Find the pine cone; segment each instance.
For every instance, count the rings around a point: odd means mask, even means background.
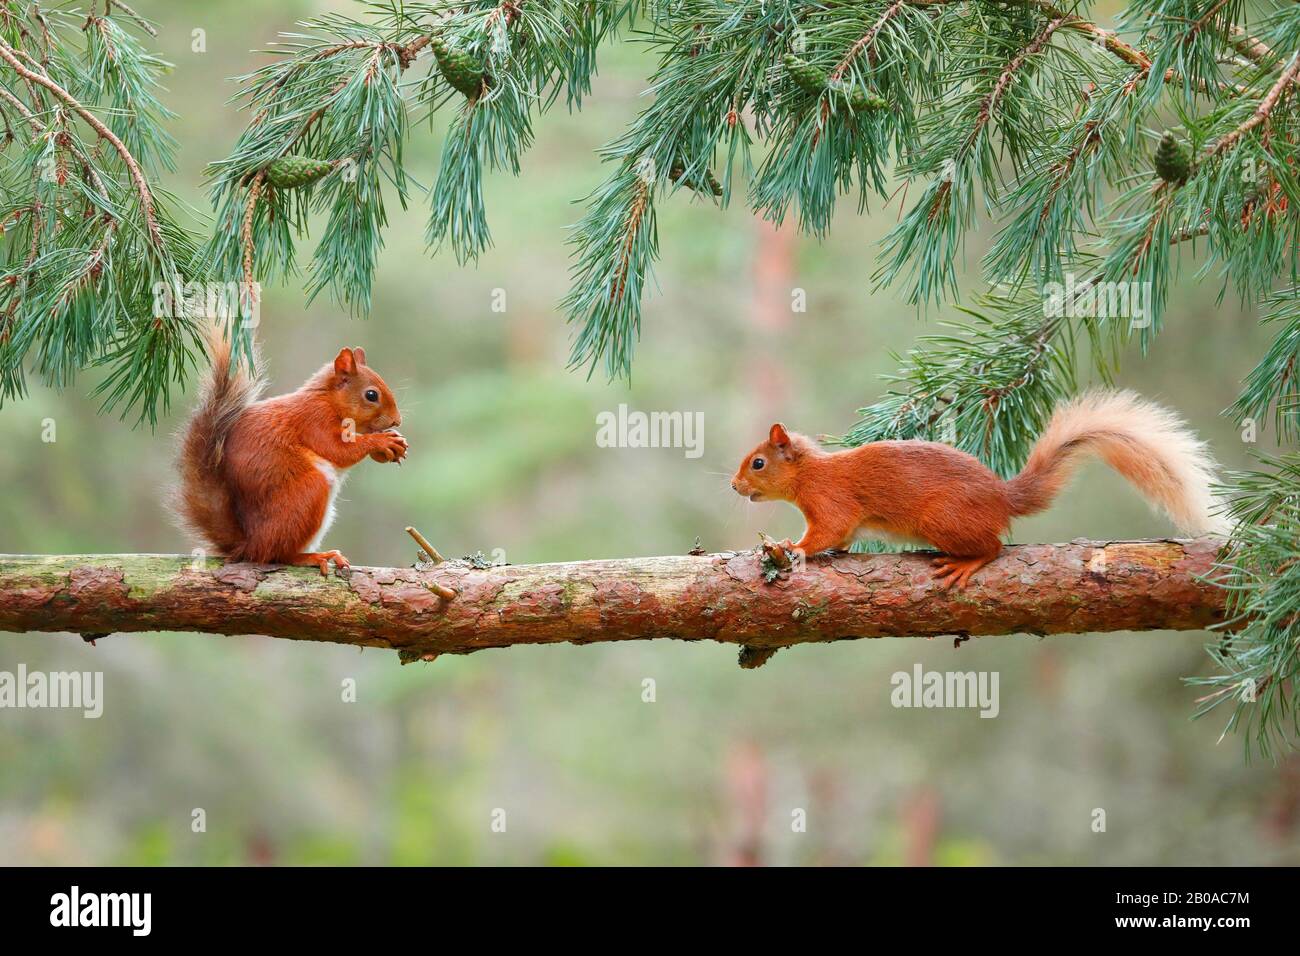
[[[1154,155],[1154,169],[1161,179],[1169,183],[1180,186],[1186,182],[1191,172],[1191,161],[1188,152],[1172,132],[1165,131]]]
[[[685,182],[686,186],[698,193],[704,193],[706,190],[714,196],[720,196],[724,193],[721,185],[711,171],[706,169],[701,177],[694,181]],[[674,182],[681,182],[685,172],[684,164],[675,161],[669,172],[669,178]]]
[[[304,156],[286,155],[275,160],[266,169],[266,180],[272,186],[278,189],[295,189],[319,180],[332,171],[334,167],[332,163]]]
[[[826,74],[794,54],[785,54],[783,62],[787,72],[796,85],[801,89],[811,94],[819,95],[827,88],[828,78]]]
[[[783,61],[787,71],[794,82],[799,88],[813,95],[820,95],[828,89],[840,95],[851,111],[861,112],[886,108],[887,104],[884,100],[842,80],[832,80],[824,73],[804,60],[792,54],[786,54]]]
[[[490,79],[482,62],[463,50],[451,47],[442,36],[435,36],[430,43],[441,74],[451,86],[470,99],[476,99],[482,91],[485,80]]]
[[[840,81],[834,81],[829,84],[830,89],[839,94],[846,100],[850,110],[854,112],[863,112],[887,108],[887,102],[879,97],[864,91],[855,85],[851,85]]]

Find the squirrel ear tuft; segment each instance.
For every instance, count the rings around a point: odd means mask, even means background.
[[[336,373],[342,375],[352,375],[356,374],[357,368],[357,361],[352,349],[344,348],[339,352],[334,361],[334,368]]]
[[[779,447],[789,446],[790,442],[789,435],[784,425],[778,422],[772,425],[769,434],[769,440],[772,445]]]
[[[354,355],[356,364],[361,365],[366,365],[366,357],[364,349],[360,347],[357,347],[352,350]]]

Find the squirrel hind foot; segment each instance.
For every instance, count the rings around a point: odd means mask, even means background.
[[[294,557],[289,563],[295,566],[314,566],[318,567],[322,576],[328,577],[331,560],[335,564],[336,568],[340,573],[351,568],[350,562],[340,551],[335,550],[320,552],[305,552]]]
[[[951,589],[954,585],[960,590],[965,588],[974,573],[994,559],[997,555],[968,558],[945,556],[938,557],[932,560],[932,564],[937,570],[935,581],[945,589]]]

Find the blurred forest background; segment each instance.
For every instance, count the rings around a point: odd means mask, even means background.
[[[1300,759],[1245,763],[1241,738],[1219,740],[1222,718],[1190,722],[1195,692],[1179,679],[1208,671],[1203,633],[1035,637],[851,642],[786,651],[759,672],[738,669],[735,647],[677,642],[516,648],[401,668],[394,653],[244,638],[167,634],[111,637],[90,648],[77,637],[0,635],[0,670],[103,670],[106,704],[99,721],[72,711],[0,711],[0,864],[124,864],[1191,864],[1300,863]],[[569,333],[556,306],[567,286],[566,228],[603,172],[594,151],[633,117],[650,63],[634,42],[608,48],[587,108],[544,116],[521,177],[493,176],[487,193],[496,246],[473,268],[425,253],[425,207],[393,208],[370,318],[352,320],[323,298],[308,307],[299,284],[267,290],[260,332],[276,392],[292,389],[343,345],[365,345],[370,361],[399,391],[412,456],[401,470],[363,462],[350,477],[330,543],[363,565],[409,564],[415,552],[402,527],[415,523],[448,556],[501,549],[511,563],[662,554],[752,547],[758,530],[797,537],[802,520],[789,506],[741,502],[725,479],[775,418],[808,433],[844,433],[915,337],[959,316],[951,307],[921,316],[893,293],[870,290],[874,243],[896,219],[897,205],[859,215],[847,201],[825,244],[678,192],[659,212],[663,253],[630,388],[565,370]],[[62,394],[41,390],[0,412],[0,552],[175,552],[189,549],[162,506],[185,394],[156,434],[96,414],[90,375]],[[246,119],[226,104],[232,77],[264,61],[258,50],[298,18],[351,5],[348,1],[135,0],[160,26],[182,166],[167,185],[206,213],[202,168],[227,152]],[[1249,462],[1238,428],[1219,416],[1266,344],[1254,317],[1185,268],[1153,355],[1130,355],[1120,381],[1182,411],[1230,467]],[[1092,466],[1049,514],[1017,525],[1020,541],[1156,536],[1171,533],[1117,478]],[[924,668],[1000,671],[1001,714],[891,708],[890,674]],[[704,457],[693,461],[676,449],[599,449],[594,416],[618,407],[704,412]],[[413,131],[407,168],[427,184],[436,168],[445,116]],[[793,809],[807,810],[807,833],[792,832]],[[806,290],[807,312],[791,311],[793,288]],[[206,30],[206,53],[191,52],[193,29]],[[357,680],[358,701],[342,701],[343,679]],[[643,679],[656,680],[657,702],[642,702]],[[1091,830],[1094,807],[1106,810],[1106,833]],[[44,419],[55,419],[57,442],[41,442]],[[206,811],[206,833],[190,831],[195,808]],[[507,811],[506,833],[491,830],[494,809]],[[506,312],[492,312],[494,289],[506,290]]]

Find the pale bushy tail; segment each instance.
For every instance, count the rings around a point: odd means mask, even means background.
[[[1226,532],[1227,522],[1214,514],[1217,504],[1211,488],[1216,478],[1216,464],[1203,444],[1174,413],[1129,391],[1094,390],[1059,407],[1031,451],[1023,471],[1005,484],[1014,515],[1028,515],[1045,509],[1068,482],[1082,458],[1095,453],[1139,489],[1152,505],[1161,508],[1184,533]]]
[[[254,362],[259,370],[250,376],[242,367],[231,370],[231,339],[223,322],[209,324],[204,332],[211,368],[203,384],[199,402],[182,432],[177,466],[181,483],[173,498],[173,508],[181,524],[188,532],[204,541],[219,554],[228,555],[241,544],[244,536],[235,513],[229,490],[222,476],[222,463],[225,441],[232,427],[246,408],[258,399],[265,386],[260,374],[260,361]]]

